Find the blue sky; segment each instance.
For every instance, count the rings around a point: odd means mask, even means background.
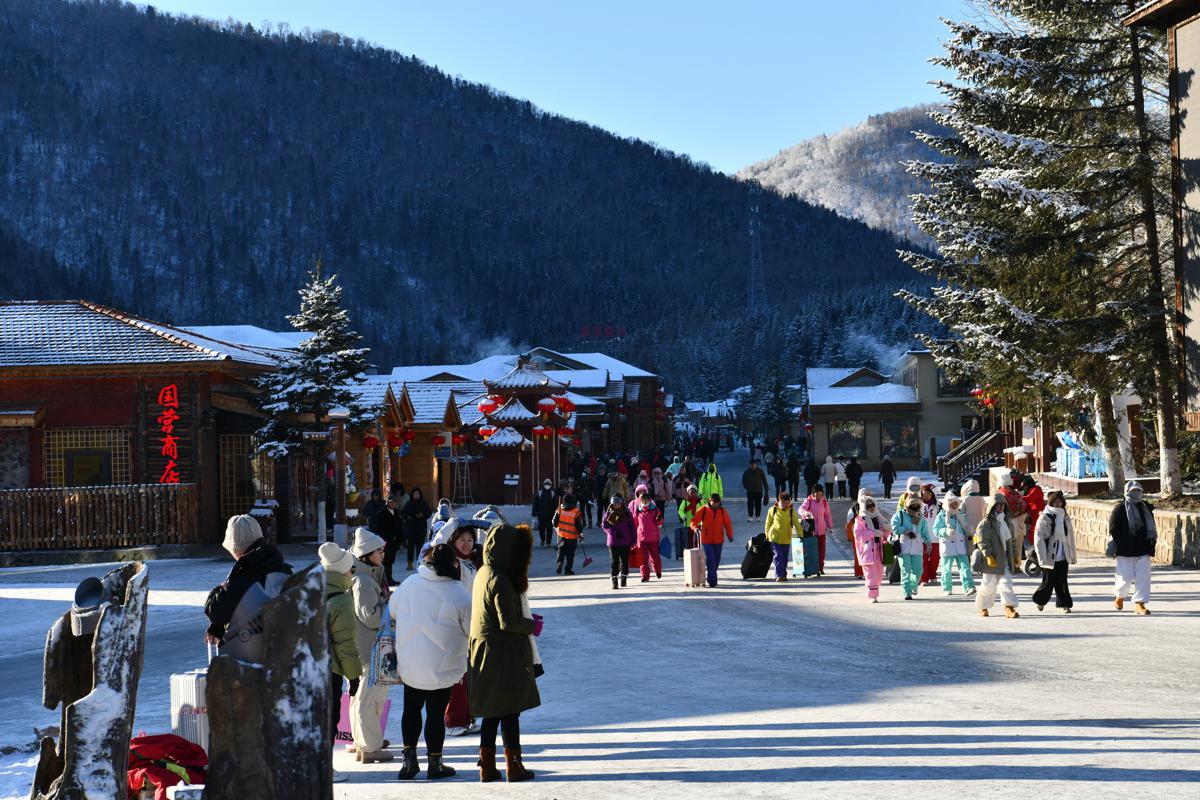
[[[963,18],[963,0],[591,0],[541,0],[418,2],[404,0],[167,0],[153,4],[160,10],[223,19],[231,17],[250,22],[287,22],[291,27],[334,30],[416,56],[450,74],[490,85],[550,111],[659,144],[729,173],[806,138],[848,127],[875,113],[938,99],[928,82],[942,74],[926,60],[936,54],[945,29],[938,17]]]

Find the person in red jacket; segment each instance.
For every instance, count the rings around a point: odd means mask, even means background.
[[[1008,517],[1010,521],[1011,534],[1013,538],[1013,554],[1014,562],[1011,566],[1015,575],[1019,572],[1024,558],[1024,547],[1026,540],[1026,522],[1028,514],[1028,505],[1022,495],[1014,486],[1014,480],[1012,472],[1005,472],[1000,479],[1000,487],[998,492],[1004,499],[1009,512]]]
[[[722,506],[720,494],[713,493],[709,499],[708,503],[701,508],[692,519],[691,527],[700,533],[700,539],[706,559],[706,586],[714,589],[717,585],[717,572],[720,562],[724,539],[727,538],[729,542],[733,542],[733,529],[729,514]]]
[[[1023,480],[1021,486],[1023,497],[1026,503],[1028,516],[1026,541],[1028,545],[1032,545],[1034,541],[1033,536],[1040,516],[1046,507],[1043,491],[1031,475],[1026,475]]]

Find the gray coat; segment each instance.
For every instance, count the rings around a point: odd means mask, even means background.
[[[356,621],[356,643],[361,658],[364,664],[369,664],[373,647],[382,621],[383,610],[387,603],[383,593],[384,568],[374,566],[355,558],[355,569],[352,586],[353,604]]]
[[[989,574],[1003,574],[1008,567],[1014,563],[1014,552],[1012,537],[1006,542],[1001,533],[1002,527],[1007,531],[1008,521],[1002,516],[998,518],[990,512],[978,525],[975,532],[975,540],[983,554],[984,558],[980,566],[981,572]],[[987,557],[994,557],[997,566],[988,566]]]

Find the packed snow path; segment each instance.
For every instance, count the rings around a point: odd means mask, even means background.
[[[553,576],[552,550],[536,550],[530,602],[547,620],[539,644],[548,673],[539,680],[544,705],[522,717],[526,764],[539,775],[532,784],[480,787],[474,767],[478,737],[448,738],[445,756],[460,776],[433,786],[420,775],[411,787],[396,782],[396,763],[363,766],[339,750],[334,765],[351,775],[334,796],[364,800],[434,793],[441,797],[609,798],[616,792],[641,797],[794,797],[799,792],[829,797],[888,798],[925,795],[1101,797],[1196,798],[1200,792],[1200,717],[1195,712],[1195,643],[1200,632],[1200,573],[1156,569],[1152,618],[1113,612],[1110,599],[1111,561],[1084,558],[1072,574],[1075,613],[1038,612],[1028,598],[1037,582],[1019,579],[1022,619],[978,618],[969,599],[924,586],[917,601],[904,603],[898,586],[884,586],[879,605],[871,605],[852,574],[845,539],[831,536],[826,578],[780,584],[739,579],[744,542],[760,528],[746,523],[740,480],[746,452],[718,455],[738,540],[726,547],[718,589],[684,589],[678,560],[669,561],[662,580],[613,591],[600,531],[589,531],[584,544],[595,563],[572,578]],[[54,724],[58,715],[39,710],[41,647],[46,627],[67,605],[75,581],[104,567],[0,570],[0,603],[9,632],[0,668],[6,702],[0,706],[0,744],[29,742],[32,724]],[[151,564],[151,617],[136,729],[154,733],[167,729],[167,675],[202,663],[203,596],[229,570],[227,559]],[[27,796],[28,778],[0,763],[0,795]],[[388,737],[399,743],[399,692],[395,692]],[[847,502],[834,501],[835,522],[844,519]]]

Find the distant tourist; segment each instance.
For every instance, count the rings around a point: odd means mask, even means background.
[[[822,469],[815,461],[809,459],[806,464],[803,470],[803,477],[805,484],[805,492],[806,496],[811,495],[815,486],[821,483]]]
[[[849,496],[852,499],[857,498],[860,487],[863,474],[863,466],[859,464],[856,456],[851,456],[849,462],[845,468],[845,474],[847,479]]]
[[[414,568],[414,560],[417,552],[425,541],[426,527],[432,512],[429,505],[424,498],[422,490],[418,487],[413,487],[410,492],[409,497],[401,512],[401,518],[404,530],[404,540],[407,556],[407,570],[411,572]]]
[[[546,548],[551,545],[554,533],[553,528],[553,519],[559,503],[558,493],[553,489],[553,481],[548,478],[542,482],[542,487],[533,500],[531,511],[531,516],[536,522],[541,545]]]
[[[772,546],[776,582],[784,582],[788,580],[787,572],[791,559],[792,537],[803,537],[804,533],[799,515],[794,507],[791,496],[785,491],[778,492],[776,503],[768,510],[764,526],[764,534]]]
[[[651,498],[647,487],[639,487],[635,499],[629,506],[637,534],[637,545],[641,552],[642,561],[641,570],[641,581],[647,582],[652,569],[656,578],[662,579],[662,566],[660,546],[664,516],[663,512]]]
[[[559,542],[556,563],[556,574],[574,575],[574,560],[577,547],[582,536],[582,524],[583,516],[574,497],[568,495],[564,497],[552,521],[559,538]]]
[[[837,497],[842,498],[847,498],[847,487],[848,479],[844,457],[840,456],[835,460],[835,479],[837,487]]]
[[[891,499],[892,486],[896,480],[897,474],[896,470],[892,462],[890,455],[884,454],[880,467],[879,474],[879,478],[882,484],[884,492],[884,499]]]
[[[1124,502],[1116,504],[1109,518],[1110,554],[1116,556],[1115,595],[1114,604],[1118,611],[1124,608],[1124,599],[1131,591],[1136,613],[1142,615],[1149,615],[1148,603],[1151,591],[1151,559],[1157,543],[1157,531],[1153,513],[1153,506],[1143,500],[1143,488],[1135,481],[1130,481],[1125,484]]]
[[[824,495],[828,498],[834,497],[835,493],[837,476],[837,467],[832,456],[826,456],[824,464],[821,467],[821,480],[824,485]]]
[[[761,518],[763,497],[769,493],[769,487],[765,472],[759,468],[757,461],[752,459],[748,467],[743,473],[741,480],[747,499],[747,523]]]
[[[383,509],[369,519],[370,530],[380,536],[385,542],[385,551],[383,562],[385,577],[389,586],[395,586],[396,582],[393,575],[394,563],[399,547],[404,539],[404,529],[399,510],[401,493],[390,494]]]
[[[699,492],[702,497],[708,497],[714,494],[723,497],[723,482],[715,463],[709,465],[700,480],[698,486]]]

